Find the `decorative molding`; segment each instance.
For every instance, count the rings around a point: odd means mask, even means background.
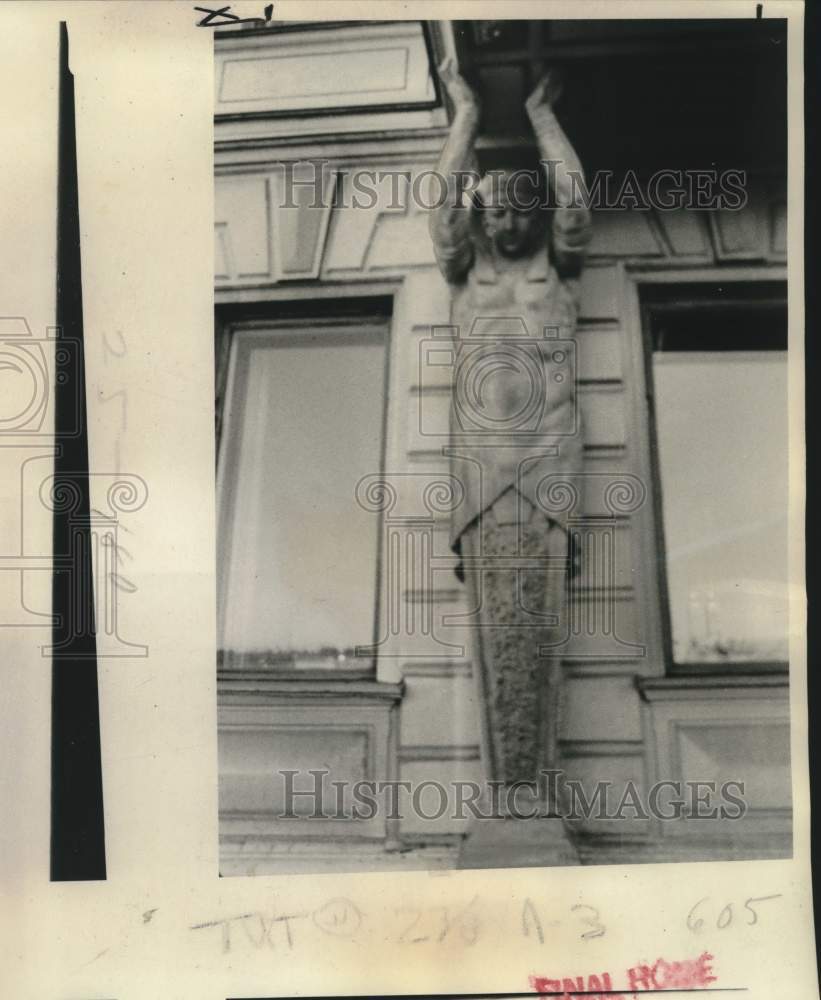
[[[350,872],[439,870],[454,868],[455,835],[441,834],[404,835],[401,843],[384,844],[364,838],[344,837],[312,837],[299,843],[268,835],[224,834],[220,835],[220,872],[221,876],[271,875],[304,873],[308,874]]]
[[[712,250],[707,219],[704,212],[696,212],[683,209],[678,209],[668,212],[654,212],[654,221],[665,245],[667,256],[679,259],[702,262],[712,262]]]
[[[628,756],[643,757],[645,744],[642,739],[617,740],[609,740],[561,738],[559,744],[563,758],[572,759],[584,757],[597,757]]]
[[[215,275],[218,286],[236,287],[254,283],[322,280],[350,281],[381,273],[405,276],[416,268],[441,285],[427,232],[427,212],[410,197],[411,184],[432,166],[436,151],[402,157],[399,146],[390,143],[379,152],[369,148],[360,161],[350,149],[331,157],[320,145],[300,157],[298,149],[289,150],[287,159],[259,164],[257,170],[219,169],[216,182]],[[778,183],[754,183],[747,206],[737,211],[594,212],[594,244],[580,283],[579,343],[602,326],[616,333],[622,308],[620,262],[661,272],[674,265],[690,267],[757,261],[776,266],[786,258],[786,219],[784,195]],[[609,348],[605,372],[592,376],[592,382],[613,381],[623,377]],[[368,192],[358,192],[359,205],[353,205],[355,170],[369,171]],[[296,171],[295,199],[283,200],[284,179]],[[316,174],[316,199],[306,183],[318,160],[325,164]]]
[[[216,271],[218,280],[237,282],[270,278],[272,273],[271,246],[269,232],[269,185],[267,176],[258,174],[241,177],[217,178],[215,183]]]
[[[272,671],[238,670],[227,673],[221,673],[219,677],[219,688],[222,702],[227,705],[239,703],[239,699],[249,694],[265,700],[274,699],[280,702],[312,704],[316,701],[356,701],[363,704],[398,703],[404,694],[404,683],[389,683],[371,680],[358,680],[337,679],[326,676],[320,683],[315,676],[282,678]]]
[[[635,591],[631,585],[599,586],[578,584],[573,586],[572,592],[574,597],[579,600],[593,602],[604,596],[613,601],[631,601],[635,599]],[[434,603],[432,604],[453,603],[460,601],[464,595],[464,589],[459,587],[447,588],[434,588],[419,590],[406,590],[402,592],[403,599],[409,603],[415,604]]]
[[[231,175],[217,179],[215,186],[215,271],[218,284],[223,281],[229,284],[258,283],[262,280],[275,282],[316,279],[319,275],[331,215],[336,176],[334,171],[308,164],[294,164],[271,170],[265,174]]]
[[[650,223],[650,213],[644,211],[594,210],[594,220],[593,237],[588,251],[590,259],[598,257],[648,257],[655,258],[665,256],[665,248]]]
[[[639,681],[642,690],[668,695],[643,705],[655,781],[666,780],[736,780],[745,782],[746,815],[730,824],[732,830],[722,830],[731,841],[749,835],[789,836],[791,830],[790,737],[788,690],[784,687],[777,698],[775,685],[734,684],[723,687],[688,678],[689,688],[680,686],[679,680],[666,685],[661,681]],[[707,824],[685,820],[677,823],[657,823],[656,836],[665,839],[696,839],[714,835]]]
[[[771,241],[766,206],[756,200],[741,211],[719,210],[709,213],[709,221],[715,254],[718,261],[729,261],[762,260],[767,258]]]
[[[788,859],[792,857],[792,838],[788,832],[758,834],[735,830],[721,839],[702,836],[682,836],[673,840],[663,840],[649,835],[628,837],[621,833],[599,834],[581,830],[576,836],[575,843],[583,865],[607,865],[681,863],[775,859]]]
[[[460,745],[429,745],[402,745],[399,751],[399,758],[402,763],[421,761],[453,761],[480,760],[480,749],[478,744]]]
[[[294,787],[304,790],[310,768],[327,769],[329,780],[393,780],[398,774],[397,741],[398,714],[397,705],[402,685],[356,682],[323,689],[314,681],[286,681],[243,688],[221,684],[219,690],[220,816],[221,850],[225,847],[227,837],[258,837],[285,845],[289,855],[307,840],[325,837],[339,842],[339,850],[346,850],[343,843],[368,841],[382,851],[396,843],[397,823],[386,816],[350,820],[311,818],[308,814],[286,819],[281,817],[284,789],[273,779],[276,770],[297,770],[305,780],[297,780]],[[330,788],[325,789],[329,801],[335,801]],[[221,854],[222,860],[230,860],[230,852]]]
[[[422,21],[361,24],[350,27],[339,26],[331,33],[319,30],[307,23],[299,30],[288,32],[259,32],[243,35],[224,34],[215,42],[215,103],[217,122],[253,115],[303,117],[402,108],[433,108],[438,101]],[[333,88],[329,92],[327,80],[333,79]]]
[[[787,675],[752,676],[744,672],[744,663],[739,663],[734,673],[712,674],[701,676],[671,676],[641,679],[637,684],[644,699],[649,702],[707,701],[714,702],[717,697],[724,699],[760,699],[788,703],[789,695],[789,683]]]
[[[440,661],[424,662],[415,663],[411,662],[403,665],[402,672],[405,678],[423,677],[428,678],[432,677],[445,679],[456,678],[470,678],[472,674],[472,667],[470,662],[460,661],[451,661],[444,659]]]

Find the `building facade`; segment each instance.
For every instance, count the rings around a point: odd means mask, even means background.
[[[570,632],[563,654],[560,767],[589,791],[608,781],[616,814],[573,821],[573,835],[584,864],[786,856],[791,853],[787,617],[786,35],[782,22],[435,22],[328,22],[220,30],[215,37],[215,282],[220,614],[219,691],[221,871],[225,874],[452,866],[466,821],[439,809],[434,785],[480,780],[482,773],[465,594],[448,547],[448,516],[454,499],[446,452],[453,351],[448,290],[437,269],[427,228],[436,182],[431,176],[446,138],[450,114],[435,68],[451,55],[481,94],[484,110],[479,156],[485,169],[527,153],[522,102],[546,65],[563,69],[566,91],[557,111],[598,191],[575,340],[579,413],[584,432],[584,488],[561,501],[582,551],[582,571],[572,584]],[[662,820],[624,803],[624,788],[638,789],[642,802],[663,781],[741,782],[745,815],[721,824],[686,815]],[[325,808],[335,793],[328,781],[400,781],[426,790],[416,806],[356,819],[315,817],[316,796],[286,801],[290,791],[312,789],[311,771],[324,771]]]

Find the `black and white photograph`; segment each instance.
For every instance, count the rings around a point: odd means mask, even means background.
[[[790,452],[788,435],[787,30],[780,19],[572,20],[233,21],[225,14],[214,26],[215,325],[220,873],[224,876],[456,868],[502,868],[790,858],[792,841],[788,649],[797,607],[789,572]]]
[[[211,5],[207,0],[10,0],[0,8],[0,118],[3,122],[0,351],[0,604],[3,986],[13,1000],[222,1000],[636,996],[704,992],[762,1000],[819,998],[813,896],[813,793],[818,794],[812,604],[814,514],[812,428],[814,174],[819,72],[811,11],[798,0],[611,0],[242,0]]]

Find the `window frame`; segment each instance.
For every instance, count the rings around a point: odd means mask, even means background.
[[[654,583],[665,675],[671,677],[687,677],[784,675],[789,673],[789,660],[676,661],[674,655],[663,503],[663,490],[656,410],[656,399],[653,368],[654,342],[654,320],[661,314],[693,309],[730,312],[736,309],[783,308],[788,317],[788,288],[786,279],[778,274],[751,274],[724,281],[719,273],[680,278],[675,281],[637,281],[645,403],[644,407],[649,453],[649,468],[653,499],[653,541],[657,574]]]
[[[249,330],[264,330],[285,335],[320,329],[331,329],[335,332],[351,331],[352,335],[363,327],[381,330],[384,340],[383,395],[379,465],[379,476],[385,475],[389,428],[392,339],[392,299],[388,296],[310,300],[296,298],[284,301],[268,300],[250,304],[236,303],[217,304],[215,308],[215,490],[216,516],[218,672],[261,674],[284,681],[370,680],[376,677],[379,657],[376,652],[354,664],[330,668],[277,667],[257,661],[251,653],[222,649],[226,591],[225,573],[230,552],[230,540],[226,530],[231,518],[232,503],[220,504],[227,469],[225,452],[227,443],[226,427],[236,361],[236,333]],[[377,650],[382,611],[381,602],[383,549],[383,516],[377,512],[374,529],[377,533],[374,585],[372,648]]]

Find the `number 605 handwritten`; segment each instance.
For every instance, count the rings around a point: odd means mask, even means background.
[[[758,914],[754,906],[763,902],[779,898],[783,894],[775,894],[762,897],[749,897],[742,906],[747,911],[744,923],[750,927],[758,922]],[[688,914],[686,923],[689,930],[696,933],[703,929],[706,919],[696,914],[701,906],[709,901],[711,897],[704,897],[695,903]],[[735,919],[732,902],[729,902],[721,909],[715,922],[716,929],[723,930],[730,926]]]

